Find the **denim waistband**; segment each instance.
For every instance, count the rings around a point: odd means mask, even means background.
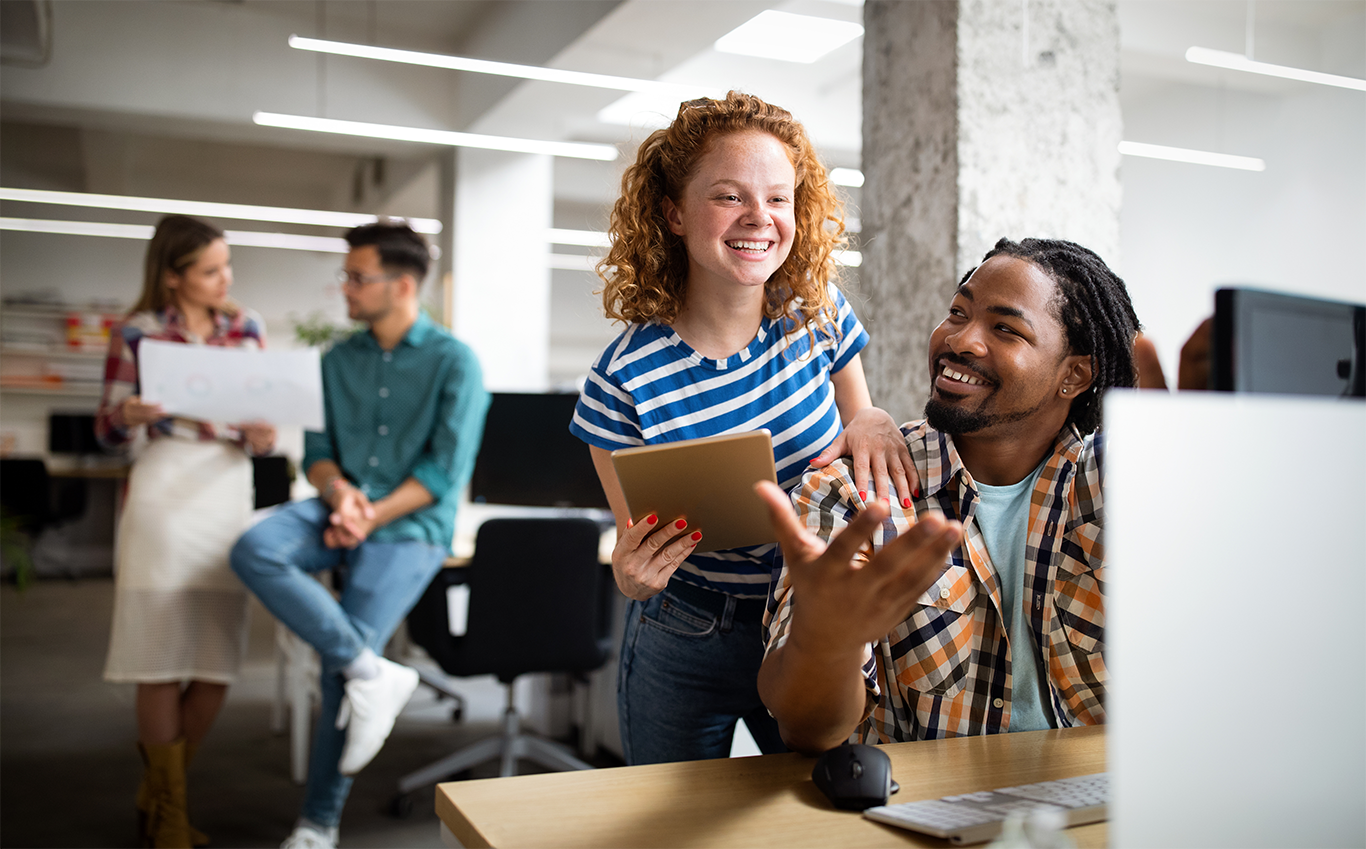
[[[721,592],[701,587],[676,578],[668,584],[665,592],[689,604],[723,617],[729,609],[734,617],[747,621],[757,621],[762,619],[766,606],[766,599],[743,598],[733,597]]]

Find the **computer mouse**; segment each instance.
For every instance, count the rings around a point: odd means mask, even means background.
[[[812,774],[813,781],[836,808],[860,811],[870,807],[887,804],[888,796],[900,789],[892,780],[890,759],[885,752],[873,745],[846,743],[827,751],[818,758]]]

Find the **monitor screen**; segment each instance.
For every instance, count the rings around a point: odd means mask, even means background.
[[[576,393],[524,394],[520,393],[493,393],[485,424],[483,438],[471,479],[470,500],[476,503],[509,505],[608,509],[608,505],[586,444],[568,431],[578,397]]]
[[[1225,288],[1217,291],[1211,358],[1211,387],[1215,390],[1346,397],[1366,397],[1366,306],[1328,300],[1242,288]]]
[[[95,436],[94,427],[95,415],[87,414],[54,412],[49,415],[48,440],[48,449],[51,454],[58,455],[67,454],[82,455],[99,454],[103,452]]]

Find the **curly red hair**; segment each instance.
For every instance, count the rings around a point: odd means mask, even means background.
[[[623,173],[621,194],[612,211],[610,221],[611,249],[596,268],[605,285],[601,293],[608,318],[629,322],[671,324],[681,314],[690,264],[683,240],[669,229],[661,207],[665,196],[677,202],[712,140],[728,134],[752,131],[767,132],[785,145],[796,174],[794,205],[795,231],[791,253],[766,284],[765,315],[772,320],[784,317],[799,326],[814,316],[825,335],[836,336],[838,323],[828,285],[837,275],[833,254],[845,245],[842,203],[833,190],[826,171],[802,127],[789,112],[753,96],[731,90],[724,100],[704,98],[682,103],[672,125],[651,134],[639,148],[636,161]]]

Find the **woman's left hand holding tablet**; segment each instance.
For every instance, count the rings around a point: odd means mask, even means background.
[[[638,522],[629,522],[625,531],[619,534],[612,555],[612,567],[618,587],[627,597],[637,600],[645,600],[663,591],[672,575],[697,546],[702,537],[701,531],[689,529],[686,519],[680,517],[665,525],[661,525],[657,515],[651,514]]]

